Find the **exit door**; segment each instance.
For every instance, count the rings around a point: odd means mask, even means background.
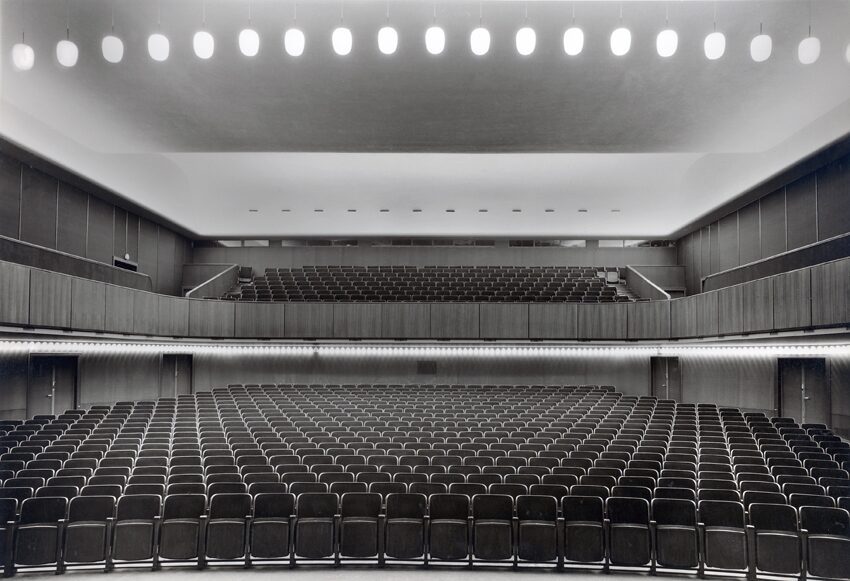
[[[164,354],[162,357],[160,379],[160,397],[176,397],[180,395],[187,395],[193,393],[192,381],[193,357],[191,354]]]
[[[678,357],[651,357],[651,394],[660,399],[669,399],[680,403],[682,396],[680,364]]]
[[[27,418],[36,415],[58,415],[70,409],[76,408],[77,398],[77,356],[58,356],[38,355],[34,354],[30,357],[28,369],[27,412]]]
[[[831,419],[830,387],[828,382],[827,363],[824,358],[783,358],[778,360],[779,367],[778,371],[780,406],[780,412],[783,416],[793,418],[799,423],[816,423],[829,424]]]

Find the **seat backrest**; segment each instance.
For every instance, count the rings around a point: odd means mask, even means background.
[[[649,525],[649,504],[646,500],[641,498],[619,497],[609,497],[606,502],[606,511],[611,524],[644,524]]]
[[[513,498],[507,495],[491,494],[477,494],[472,499],[472,506],[473,518],[481,520],[503,520],[510,521],[513,517]]]
[[[424,494],[402,493],[393,493],[386,496],[386,515],[387,519],[400,518],[411,518],[413,519],[424,518],[426,513],[427,499]]]
[[[204,514],[206,507],[206,495],[202,494],[173,494],[165,497],[162,510],[162,520],[175,519],[198,519]]]
[[[254,498],[253,516],[255,519],[264,518],[288,518],[295,513],[295,495],[290,493],[259,493]]]
[[[562,498],[562,510],[565,520],[569,522],[592,522],[602,524],[604,516],[604,502],[602,498],[597,496],[581,496],[571,495]]]
[[[222,519],[226,518],[235,519],[241,519],[251,514],[251,496],[246,493],[221,493],[210,496],[209,519]]]
[[[850,539],[850,513],[843,509],[807,506],[803,506],[800,510],[800,516],[801,528],[807,530],[810,535],[832,535],[844,537]]]
[[[439,493],[429,497],[429,512],[431,521],[438,520],[466,520],[470,513],[470,501],[469,497],[463,494]]]
[[[63,497],[41,497],[39,498],[28,498],[21,504],[20,524],[51,523],[56,523],[60,520],[66,518],[66,511],[68,500]]]
[[[125,520],[152,520],[160,514],[162,500],[160,496],[156,495],[125,495],[118,498],[116,513],[116,520],[120,521]]]
[[[696,504],[692,500],[657,498],[652,500],[651,507],[653,518],[659,525],[669,525],[696,526],[697,521]]]
[[[549,496],[521,495],[516,498],[516,513],[519,520],[522,521],[527,520],[555,522],[557,520],[558,506],[558,501],[555,497]]]
[[[378,518],[382,507],[382,499],[381,495],[377,493],[361,492],[342,493],[340,504],[341,505],[340,512],[342,518],[349,517],[361,517]]]
[[[70,523],[83,521],[104,522],[110,517],[112,517],[115,509],[115,497],[111,496],[81,496],[71,499],[69,504],[67,521]]]
[[[326,493],[302,493],[297,497],[296,514],[299,518],[332,518],[336,513],[339,506],[339,498],[336,494]]]
[[[796,509],[791,505],[753,503],[749,506],[748,511],[750,523],[758,531],[777,531],[798,532],[798,518]]]

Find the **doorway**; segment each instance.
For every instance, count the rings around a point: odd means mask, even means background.
[[[781,416],[794,418],[799,424],[812,423],[829,424],[831,419],[831,410],[830,387],[828,379],[827,361],[823,358],[779,358],[778,363],[778,392]]]
[[[678,357],[651,357],[651,395],[660,399],[672,400],[678,402],[682,400],[682,393],[680,363]]]
[[[37,415],[57,415],[77,407],[78,361],[77,355],[65,356],[44,355],[32,354],[29,360],[28,370],[26,415],[30,417]]]
[[[192,376],[193,364],[193,356],[190,354],[164,354],[162,357],[160,373],[160,397],[176,397],[180,395],[188,395],[193,393],[193,380]]]

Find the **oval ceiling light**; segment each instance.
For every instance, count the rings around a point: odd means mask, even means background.
[[[848,44],[845,49],[845,59],[849,64],[850,62],[850,44]]]
[[[759,34],[752,39],[750,46],[750,54],[753,61],[759,63],[767,61],[770,57],[772,53],[772,38],[766,34]]]
[[[239,47],[242,54],[248,57],[253,57],[258,54],[260,47],[260,37],[256,30],[247,27],[240,32],[238,40]]]
[[[302,55],[305,49],[306,39],[302,30],[295,28],[290,28],[285,32],[284,39],[284,46],[285,50],[290,56],[297,57]]]
[[[658,55],[663,58],[668,58],[673,56],[676,52],[678,48],[678,35],[675,30],[669,29],[665,29],[658,34],[656,40],[656,47]]]
[[[102,40],[101,46],[103,58],[108,62],[114,64],[120,63],[123,58],[124,52],[124,45],[122,40],[116,36],[112,35],[107,35]]]
[[[515,37],[516,49],[521,56],[528,56],[532,54],[536,47],[536,34],[533,28],[527,27],[523,27],[518,30]]]
[[[724,55],[726,48],[726,36],[721,32],[714,31],[705,37],[704,44],[704,51],[705,55],[708,60],[718,60]]]
[[[12,51],[12,60],[15,68],[20,71],[28,71],[32,69],[34,65],[35,56],[33,48],[27,44],[22,42],[14,45]]]
[[[349,28],[339,27],[332,32],[332,43],[334,52],[341,56],[345,56],[351,53],[353,43],[352,33]]]
[[[570,56],[577,56],[582,52],[584,44],[584,34],[582,29],[577,27],[571,27],[564,33],[563,42],[565,53]]]
[[[58,62],[64,67],[69,68],[75,66],[78,60],[79,54],[79,50],[76,44],[68,39],[65,39],[58,42],[56,46],[56,57]]]
[[[473,30],[470,35],[470,50],[477,56],[483,56],[489,52],[491,41],[490,33],[486,28],[478,27]]]
[[[436,26],[432,26],[426,30],[425,39],[426,48],[429,53],[433,55],[439,55],[444,51],[445,47],[446,39],[444,30],[440,27]]]
[[[807,65],[815,63],[819,59],[821,51],[821,44],[819,38],[810,36],[801,41],[798,46],[798,58],[801,64]]]
[[[215,44],[214,37],[208,31],[202,30],[195,33],[193,37],[193,49],[196,56],[201,59],[205,60],[210,58],[214,55]]]
[[[620,27],[613,31],[610,38],[610,44],[611,52],[616,56],[624,56],[630,51],[632,39],[630,30],[624,27]]]
[[[148,37],[148,53],[152,60],[159,62],[163,62],[168,59],[170,52],[170,44],[168,38],[164,35],[160,33],[154,33]]]
[[[378,44],[380,52],[386,55],[390,55],[396,52],[398,45],[398,33],[393,27],[385,26],[380,29],[378,33]]]

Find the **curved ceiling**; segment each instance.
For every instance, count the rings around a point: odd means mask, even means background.
[[[849,35],[850,3],[840,0],[812,2],[811,28],[824,45],[820,61],[805,67],[796,58],[797,43],[809,33],[808,1],[565,2],[367,1],[345,3],[342,21],[355,35],[352,54],[340,58],[331,50],[330,33],[340,23],[341,0],[298,3],[297,26],[306,32],[306,51],[296,59],[283,52],[282,33],[293,24],[294,2],[251,0],[251,24],[262,37],[259,55],[251,59],[238,52],[237,36],[248,23],[248,1],[200,0],[145,2],[129,0],[5,0],[0,7],[3,58],[0,68],[0,134],[203,236],[551,236],[664,237],[850,131],[850,67],[844,57]],[[8,55],[23,30],[36,52],[36,66],[26,73],[13,70]],[[81,51],[78,65],[66,70],[55,61],[54,44],[66,35],[66,25]],[[114,31],[126,44],[122,63],[108,64],[100,54],[100,39],[109,32],[114,14]],[[761,25],[773,38],[773,55],[765,64],[751,61],[748,44]],[[667,20],[679,35],[679,52],[665,60],[655,53],[655,37]],[[718,61],[707,61],[701,43],[714,26],[727,35],[727,54]],[[586,34],[585,50],[576,58],[564,55],[561,37],[574,20]],[[608,34],[621,23],[633,31],[632,51],[623,58],[611,55]],[[482,58],[470,53],[467,34],[481,22],[492,32],[492,50]],[[146,36],[158,30],[171,39],[171,57],[162,64],[147,56]],[[192,35],[203,26],[217,39],[214,57],[204,62],[192,53]],[[512,35],[525,24],[537,30],[537,50],[528,58],[517,55]],[[435,21],[447,31],[446,51],[437,57],[425,51],[424,30]],[[399,52],[388,57],[377,50],[377,30],[387,22],[399,31]]]

